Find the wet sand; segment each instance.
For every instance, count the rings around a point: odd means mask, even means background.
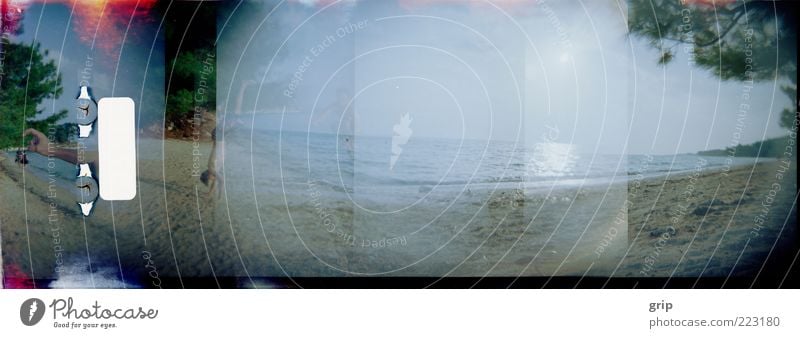
[[[599,186],[538,191],[517,188],[489,189],[477,188],[462,192],[455,201],[454,193],[434,193],[414,212],[396,216],[363,212],[332,186],[321,184],[284,185],[279,192],[254,182],[251,177],[231,176],[226,184],[229,194],[211,199],[196,175],[205,168],[211,144],[172,140],[142,140],[139,145],[139,191],[135,200],[111,203],[99,200],[92,216],[82,218],[68,191],[62,189],[50,194],[48,182],[22,173],[22,169],[7,158],[0,162],[0,185],[4,207],[0,208],[3,263],[38,279],[59,280],[54,286],[73,287],[157,287],[163,278],[265,277],[302,276],[551,276],[722,276],[757,275],[774,243],[773,258],[789,254],[794,247],[796,211],[789,214],[796,189],[795,165],[787,172],[758,230],[754,232],[754,219],[762,213],[764,200],[771,192],[780,161],[735,168],[726,173],[714,170],[661,177]],[[278,163],[271,167],[253,168],[255,175],[276,175]],[[252,161],[230,161],[249,173]],[[402,207],[377,203],[371,207],[389,209]]]

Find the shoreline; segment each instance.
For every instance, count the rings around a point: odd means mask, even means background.
[[[684,169],[685,170],[651,172],[647,173],[629,172],[625,175],[576,177],[568,177],[562,178],[556,177],[539,180],[509,180],[492,182],[448,183],[437,184],[437,188],[452,191],[461,189],[450,189],[454,187],[464,187],[483,191],[515,189],[524,187],[526,193],[539,193],[552,189],[553,192],[572,189],[590,189],[600,186],[607,186],[611,184],[623,184],[638,180],[655,180],[668,177],[675,178],[691,174],[694,169]],[[196,141],[189,137],[169,137],[165,139],[153,136],[138,137],[144,141],[139,144],[150,146],[163,144],[167,148],[173,147],[180,148],[185,146],[204,149],[201,156],[193,156],[192,161],[186,168],[191,168],[194,163],[205,164],[211,143],[209,140]],[[734,171],[744,167],[751,167],[755,164],[779,161],[781,158],[762,158],[750,163],[740,163],[731,165],[727,171]],[[726,171],[724,166],[716,165],[703,168],[703,174],[714,174]],[[414,183],[405,185],[397,185],[397,187],[412,186],[418,187],[422,190],[430,190],[434,185],[427,183]],[[10,161],[14,158],[7,152],[16,150],[10,148],[0,155],[0,160],[6,160]],[[688,154],[693,156],[717,158],[725,158],[728,156],[720,156]],[[757,159],[749,157],[735,157],[739,159]],[[177,168],[184,167],[184,164],[172,166]],[[137,153],[142,154],[147,152],[138,149]],[[54,159],[58,163],[63,162],[69,164],[60,159]],[[19,184],[19,174],[15,179]],[[152,158],[148,155],[142,155],[147,158]],[[291,185],[297,182],[286,182]]]
[[[108,202],[98,201],[94,215],[80,218],[78,209],[71,210],[68,192],[58,192],[57,200],[68,208],[57,209],[58,250],[54,251],[54,233],[47,218],[51,207],[46,195],[47,183],[27,178],[26,192],[20,183],[21,172],[16,163],[0,160],[0,185],[8,202],[0,212],[3,261],[42,279],[64,279],[55,270],[83,271],[80,265],[121,279],[123,283],[148,285],[150,271],[157,265],[158,277],[281,276],[284,271],[292,276],[342,276],[359,275],[342,272],[395,271],[386,276],[517,276],[582,276],[648,277],[669,276],[725,276],[736,265],[733,275],[751,274],[763,259],[769,239],[778,238],[783,249],[795,247],[790,235],[776,236],[784,220],[776,217],[786,210],[793,197],[781,195],[761,230],[765,234],[744,253],[740,250],[751,229],[742,230],[759,212],[758,202],[769,190],[778,160],[734,167],[724,176],[719,168],[701,170],[693,184],[695,196],[671,231],[666,230],[693,173],[682,172],[642,178],[636,195],[631,174],[624,182],[578,187],[556,187],[551,195],[512,187],[474,189],[448,210],[447,191],[404,217],[376,216],[359,210],[345,200],[330,197],[341,193],[320,184],[313,193],[320,198],[309,200],[307,188],[290,191],[289,200],[265,187],[256,191],[258,205],[254,204],[253,187],[240,197],[228,196],[215,202],[206,197],[207,188],[188,172],[194,160],[192,140],[171,140],[141,143],[139,151],[149,155],[139,159],[139,193],[134,201],[114,203],[114,219]],[[720,189],[704,221],[694,212],[710,199],[719,185]],[[404,239],[390,247],[359,247],[357,243],[393,243],[394,238]],[[440,209],[448,212],[421,231],[413,226],[435,218]],[[206,161],[211,145],[201,141],[202,162]],[[54,256],[60,252],[72,261],[56,264]],[[335,221],[336,229],[330,232],[324,227],[327,217]],[[228,182],[233,187],[249,183],[247,179]],[[787,173],[783,195],[791,191]],[[754,174],[748,188],[743,187],[752,169]],[[29,239],[34,257],[27,256]],[[619,210],[627,210],[620,224]],[[434,255],[409,266],[433,251]],[[292,211],[293,221],[286,217],[286,210]],[[147,253],[148,263],[141,262],[143,253]],[[717,247],[714,257],[707,257]],[[391,207],[387,204],[372,207]]]

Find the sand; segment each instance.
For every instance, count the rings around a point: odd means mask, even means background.
[[[796,210],[793,205],[797,193],[796,160],[792,160],[791,167],[785,167],[786,162],[780,160],[736,168],[730,171],[718,170],[645,180],[632,201],[629,216],[629,251],[615,276],[664,277],[726,277],[730,276],[753,277],[772,267],[779,265],[779,261],[792,260],[797,249]]]
[[[8,159],[0,160],[2,260],[7,271],[53,282],[58,287],[158,287],[164,278],[204,278],[213,281],[217,277],[316,276],[609,276],[626,277],[707,276],[751,276],[796,248],[795,210],[791,208],[796,187],[794,162],[782,179],[775,179],[782,162],[776,161],[722,171],[718,169],[631,180],[608,185],[535,191],[518,187],[496,189],[476,186],[468,191],[436,193],[414,212],[397,217],[362,212],[346,199],[331,197],[341,193],[330,186],[302,184],[282,187],[287,194],[278,193],[247,178],[231,177],[225,185],[232,193],[210,198],[193,165],[204,170],[211,144],[187,141],[143,139],[139,144],[139,191],[135,200],[112,203],[99,200],[92,216],[82,218],[68,191],[62,189],[48,195],[48,182],[23,175],[23,169]],[[775,183],[781,186],[765,211],[763,205]],[[277,165],[270,168],[253,168],[257,175],[275,174]],[[249,170],[249,161],[235,164]],[[377,204],[373,206],[390,209],[398,206]]]

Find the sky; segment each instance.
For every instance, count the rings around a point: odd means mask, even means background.
[[[779,111],[792,104],[779,90],[780,83],[758,82],[744,100],[742,82],[725,82],[690,64],[685,54],[678,53],[669,65],[658,65],[658,53],[643,41],[627,35],[625,4],[614,1],[454,1],[450,0],[342,1],[250,1],[239,7],[224,6],[218,18],[218,109],[221,113],[258,112],[258,128],[392,137],[393,127],[408,112],[414,137],[486,139],[509,141],[530,145],[545,141],[574,144],[583,152],[644,154],[672,154],[727,147],[733,141],[746,143],[787,134],[778,124]],[[93,79],[97,96],[116,95],[138,97],[142,88],[163,88],[157,70],[164,60],[157,51],[147,76],[143,76],[153,37],[153,23],[133,27],[129,32],[140,37],[128,39],[120,53],[124,31],[103,29],[105,39],[92,51],[86,23],[102,8],[86,7],[73,16],[69,26],[70,4],[56,3],[45,6],[34,4],[28,8],[23,23],[26,31],[15,39],[41,42],[51,58],[60,60],[66,95],[48,103],[50,111],[71,107],[71,90],[88,55],[94,55]],[[742,102],[749,105],[744,126],[737,128],[736,115]],[[163,114],[159,107],[153,106],[141,114]],[[123,7],[117,13],[123,21],[130,16]],[[120,57],[126,67],[116,67],[115,58]]]
[[[103,6],[103,2],[55,0],[44,5],[39,1],[17,0],[24,7],[23,30],[21,34],[11,37],[14,42],[40,43],[43,51],[47,50],[47,58],[55,62],[62,79],[63,94],[58,97],[46,100],[38,107],[45,112],[36,118],[47,116],[65,109],[70,113],[63,122],[74,122],[75,101],[81,82],[85,80],[92,89],[95,100],[110,96],[133,97],[137,107],[137,116],[158,120],[154,117],[163,115],[164,69],[163,42],[156,33],[157,22],[150,15],[154,0],[133,1],[123,0]],[[88,140],[90,144],[96,141],[96,133]]]
[[[254,81],[261,83],[261,95],[255,85],[245,91],[246,105],[278,117],[264,118],[266,128],[280,128],[280,111],[287,106],[283,129],[346,133],[351,128],[355,134],[389,137],[402,114],[410,113],[415,137],[487,139],[513,141],[531,145],[544,140],[573,144],[584,152],[644,154],[672,154],[727,147],[734,140],[745,143],[786,134],[777,123],[778,113],[792,102],[777,90],[780,84],[761,82],[753,87],[747,100],[742,99],[743,84],[735,81],[725,82],[689,63],[686,54],[679,53],[669,65],[658,65],[658,52],[641,40],[628,35],[625,4],[614,1],[500,1],[493,4],[482,1],[340,1],[306,1],[262,4],[264,13],[247,22],[234,14],[230,34],[222,34],[221,45],[235,46],[235,60],[244,59],[235,75],[241,77],[256,73]],[[364,27],[338,38],[304,69],[291,98],[279,96],[292,82],[292,74],[301,68],[311,49],[342,27],[363,21]],[[738,129],[736,115],[742,102],[749,105],[745,125]],[[339,101],[337,92],[344,90],[356,99]],[[247,38],[266,43],[245,46],[239,40]],[[354,114],[350,128],[347,114]]]

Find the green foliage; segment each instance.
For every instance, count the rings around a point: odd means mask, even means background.
[[[54,130],[56,123],[67,116],[68,112],[67,110],[62,110],[57,113],[53,114],[46,118],[34,121],[30,120],[27,123],[27,128],[32,128],[40,131],[46,134],[49,134],[49,132]]]
[[[175,121],[185,117],[191,112],[194,106],[194,101],[192,93],[189,90],[181,88],[175,94],[169,95],[166,114],[166,119],[169,121]]]
[[[788,135],[783,137],[776,138],[755,142],[751,144],[744,145],[740,144],[734,147],[729,147],[722,149],[703,151],[698,152],[698,155],[713,156],[755,157],[771,157],[778,158],[783,157],[787,146],[793,146],[795,140],[791,139],[791,143]],[[796,157],[796,152],[792,151],[792,157]]]
[[[749,81],[769,81],[783,79],[791,83],[783,90],[795,103],[797,78],[797,40],[796,6],[788,1],[758,1],[750,0],[731,2],[724,5],[699,4],[687,5],[675,0],[629,0],[629,34],[645,39],[653,48],[660,50],[659,64],[668,64],[680,47],[693,52],[695,65],[710,72],[724,80]],[[781,127],[790,126],[795,116],[796,108],[785,109],[781,118]]]
[[[196,107],[210,110],[214,110],[216,79],[215,60],[208,50],[200,49],[194,51],[181,53],[174,62],[167,102],[167,120],[175,122],[179,119],[190,118]]]
[[[166,80],[167,86],[166,98],[167,102],[165,116],[167,124],[172,123],[180,128],[185,125],[187,120],[192,118],[196,108],[209,111],[214,111],[216,107],[216,58],[214,45],[216,34],[216,5],[212,2],[201,3],[187,2],[177,2],[169,6],[170,10],[165,12],[166,19],[170,22],[165,29]]]
[[[37,107],[43,100],[60,96],[62,92],[61,77],[53,60],[47,60],[48,50],[42,52],[39,43],[32,44],[16,43],[4,39],[2,47],[4,55],[3,66],[4,75],[0,85],[0,148],[21,147],[25,144],[22,135],[26,128],[35,127],[40,130],[46,130],[58,121],[66,116],[67,112],[63,111],[42,119],[35,118],[44,112]]]
[[[57,143],[61,144],[71,142],[75,140],[78,134],[78,125],[75,123],[66,123],[55,126],[53,133],[53,140]]]
[[[783,110],[781,114],[780,126],[784,128],[791,129],[797,121],[797,111],[796,107],[794,108],[788,107]],[[797,102],[797,89],[796,85],[786,85],[781,87],[781,90],[790,98],[792,102]]]

